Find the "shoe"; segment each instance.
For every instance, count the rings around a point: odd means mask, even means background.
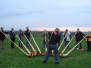
[[[59,62],[55,62],[55,64],[61,64]]]
[[[78,48],[75,49],[78,50]]]
[[[45,63],[46,63],[46,61],[42,61]]]

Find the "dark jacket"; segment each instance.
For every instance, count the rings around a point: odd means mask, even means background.
[[[77,32],[75,36],[76,38],[76,40],[81,40],[82,39],[84,34],[81,32]]]
[[[28,39],[30,37],[30,33],[27,29],[24,34],[25,34]]]
[[[4,32],[3,30],[1,33],[0,31],[0,40],[4,40],[5,39],[5,35],[3,34]],[[3,32],[3,33],[2,33],[2,32]]]
[[[60,35],[59,34],[55,35],[54,32],[51,38],[49,43],[55,45],[60,42]]]
[[[10,37],[11,39],[15,39],[15,33],[11,31],[10,32]]]

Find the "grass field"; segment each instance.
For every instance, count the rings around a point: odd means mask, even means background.
[[[48,61],[45,65],[43,62],[43,60],[44,56],[42,56],[28,57],[23,53],[15,46],[14,50],[13,48],[12,50],[10,46],[10,42],[7,38],[5,41],[5,45],[3,51],[1,48],[0,51],[0,68],[91,68],[91,52],[88,52],[87,49],[87,45],[85,40],[82,41],[82,45],[84,49],[84,51],[74,50],[66,57],[60,57],[60,64],[58,65],[54,63],[54,58],[55,58],[54,56],[50,56]],[[42,34],[33,34],[34,37],[41,50],[41,51],[45,51],[42,45]],[[75,44],[75,40],[73,40],[70,45],[70,50]],[[61,52],[63,50],[64,46],[63,44],[62,47],[59,52]],[[36,50],[37,50],[37,49],[34,44],[32,40],[32,43]],[[28,47],[31,52],[32,52],[31,48],[29,47]],[[16,38],[16,42],[18,45],[18,41]],[[68,48],[65,53],[69,50]],[[25,50],[23,46],[22,50],[23,49]]]

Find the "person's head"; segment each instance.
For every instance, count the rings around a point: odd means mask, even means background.
[[[29,27],[26,27],[26,30],[29,30]]]
[[[22,29],[19,29],[20,32],[22,32]]]
[[[68,29],[66,29],[65,32],[68,32]]]
[[[55,36],[57,33],[58,35],[60,31],[59,28],[56,28],[54,31]]]
[[[11,28],[12,33],[14,30],[14,28]]]
[[[2,28],[1,26],[1,30],[4,30],[3,26]]]
[[[79,32],[79,30],[81,29],[77,28],[77,32]]]
[[[58,28],[57,28],[53,31],[57,31],[55,32],[60,33],[60,29]]]

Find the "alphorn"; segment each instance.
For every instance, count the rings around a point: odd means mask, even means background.
[[[31,32],[30,33],[32,38],[39,52],[37,52],[37,55],[40,55],[41,53],[41,51],[36,42]]]
[[[34,52],[33,51],[33,55],[36,56],[37,53],[33,46],[27,38],[25,34],[23,32],[24,36],[28,42],[30,46]]]
[[[32,54],[28,54],[22,49],[15,43],[6,35],[1,31],[5,36],[7,38],[15,45],[18,49],[22,51],[25,55],[30,57],[31,55],[32,57]]]
[[[46,51],[47,53],[46,43],[45,46],[45,52],[41,52],[41,54],[42,56],[45,55]],[[46,42],[46,32],[45,34],[45,44]]]
[[[67,32],[61,43],[58,49],[59,51],[63,43],[65,38],[66,38],[67,34]]]
[[[18,36],[17,34],[16,36],[18,39],[22,44],[29,54],[31,54],[31,53],[21,40]]]
[[[72,37],[70,41],[62,51],[61,54],[63,54],[65,50],[66,50],[68,46],[71,42],[75,36],[77,34],[75,33],[73,37]]]
[[[64,57],[69,55],[76,47],[77,46],[85,39],[88,34],[85,36],[84,37],[80,42],[77,43],[79,44],[77,44],[69,51],[65,54],[61,55],[63,56],[64,56]]]

